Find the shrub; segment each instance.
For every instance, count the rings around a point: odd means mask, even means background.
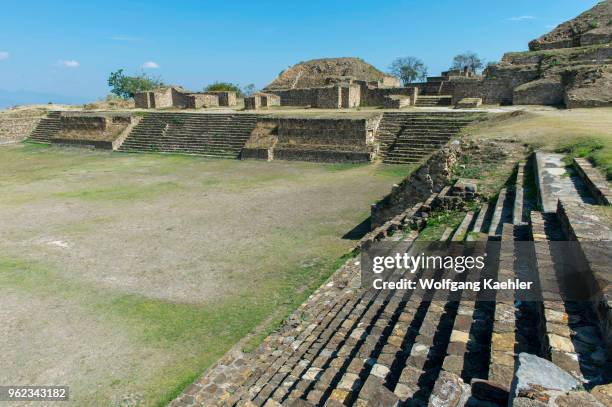
[[[111,93],[125,100],[133,97],[136,92],[148,91],[165,85],[159,77],[152,77],[143,72],[139,75],[133,76],[128,76],[123,73],[123,68],[109,74],[108,84],[111,88]]]
[[[242,97],[243,95],[242,90],[238,84],[234,84],[229,82],[221,82],[217,81],[204,87],[204,91],[232,91],[236,92],[237,96]]]

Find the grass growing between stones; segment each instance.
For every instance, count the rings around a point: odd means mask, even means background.
[[[417,241],[437,241],[441,239],[446,229],[450,228],[454,230],[458,227],[465,216],[467,212],[461,211],[440,210],[433,212],[428,218],[426,227],[419,233]]]
[[[601,170],[608,180],[612,180],[612,147],[606,145],[601,139],[593,138],[588,138],[577,141],[568,143],[559,147],[554,151],[566,154],[566,164],[571,165],[573,159],[579,157],[587,159]]]
[[[341,238],[369,215],[369,205],[388,193],[392,184],[407,176],[412,168],[377,165],[340,166],[293,162],[256,162],[156,154],[119,154],[78,149],[49,147],[29,143],[0,148],[1,195],[0,232],[0,315],[6,335],[0,336],[0,348],[5,349],[0,383],[69,384],[73,405],[104,405],[121,404],[164,405],[248,333],[256,332],[242,347],[253,350],[265,335],[300,304],[346,259],[342,257],[356,242]]]

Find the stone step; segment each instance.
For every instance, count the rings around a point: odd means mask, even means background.
[[[388,326],[384,316],[394,313],[393,308],[399,306],[398,302],[390,300],[394,294],[368,291],[363,292],[350,301],[348,306],[341,307],[343,311],[336,314],[334,320],[330,321],[324,332],[303,350],[297,358],[288,354],[287,361],[292,361],[290,365],[278,364],[277,372],[282,370],[282,375],[274,379],[274,375],[267,375],[273,378],[267,381],[273,384],[267,388],[264,386],[258,393],[250,391],[256,404],[261,405],[265,402],[268,395],[279,402],[302,397],[314,403],[333,396],[330,386],[335,382],[343,386],[343,381],[338,380],[342,373],[356,369],[363,369],[365,365],[362,360],[359,368],[357,362],[370,352],[364,341],[367,336],[366,332]],[[361,385],[356,374],[352,374],[351,389]],[[281,388],[280,383],[290,383],[285,390]]]
[[[537,177],[537,188],[539,205],[543,212],[548,213],[556,212],[559,198],[572,202],[581,202],[591,204],[595,204],[596,200],[593,198],[583,180],[576,173],[570,173],[563,162],[564,156],[561,154],[548,153],[540,151],[535,153],[535,166]]]
[[[554,363],[583,382],[598,383],[609,369],[610,365],[606,363],[608,350],[601,330],[598,318],[585,301],[562,300],[559,294],[564,291],[563,284],[568,282],[558,278],[562,272],[559,268],[567,256],[571,256],[571,247],[564,242],[555,244],[554,241],[562,241],[566,239],[561,223],[556,215],[532,211],[530,215],[537,267],[543,299],[540,305],[540,314],[543,330],[542,354]],[[570,283],[574,286],[581,283],[575,280]]]
[[[587,159],[577,157],[573,159],[573,165],[579,177],[582,179],[590,193],[595,199],[598,204],[603,205],[610,205],[612,202],[612,189],[609,183],[605,178]]]
[[[505,387],[510,388],[514,372],[516,354],[520,351],[516,336],[517,322],[516,317],[517,311],[512,293],[507,293],[502,300],[497,299],[495,306],[489,364],[489,379]],[[501,241],[497,279],[499,281],[516,278],[514,266],[514,244],[511,224],[504,223],[502,227]]]
[[[525,162],[519,162],[517,169],[517,174],[515,186],[515,194],[513,212],[513,219],[512,223],[519,226],[525,224],[523,204],[524,204],[524,182]]]
[[[493,209],[492,217],[489,228],[488,233],[490,237],[500,236],[502,231],[503,225],[503,213],[507,196],[507,191],[504,187],[499,193],[494,210]]]

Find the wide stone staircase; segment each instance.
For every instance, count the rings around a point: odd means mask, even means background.
[[[446,106],[450,106],[452,102],[452,95],[418,95],[415,106],[418,107],[433,107]]]
[[[216,157],[233,158],[238,158],[241,150],[244,146],[256,124],[256,115],[248,114],[212,114],[156,112],[157,113],[146,113],[138,125],[133,130],[118,150],[130,152],[159,152],[193,154]]]
[[[61,129],[61,125],[60,118],[61,112],[57,111],[50,111],[46,117],[42,118],[27,139],[29,141],[33,141],[43,143],[51,143],[51,138],[58,133]]]
[[[413,277],[395,271],[386,281],[398,281],[402,278],[449,278],[457,282],[471,282],[486,278],[502,281],[536,275],[535,280],[541,287],[542,298],[522,298],[518,291],[508,290],[493,295],[489,292],[424,290],[368,290],[360,288],[360,258],[356,257],[348,261],[292,315],[283,327],[270,335],[256,351],[248,355],[239,352],[228,355],[172,402],[172,406],[216,405],[237,406],[457,406],[461,405],[506,406],[519,354],[536,355],[570,373],[579,385],[588,391],[612,382],[612,349],[609,271],[601,265],[589,244],[590,238],[611,239],[610,229],[602,225],[595,234],[588,235],[593,218],[583,216],[602,202],[583,192],[591,183],[604,197],[609,191],[605,183],[588,175],[593,169],[583,162],[575,164],[584,168],[574,174],[572,168],[550,171],[545,177],[539,169],[552,158],[539,153],[528,163],[519,163],[515,173],[493,202],[467,210],[462,222],[454,229],[447,229],[440,240],[451,242],[472,242],[471,254],[489,253],[488,265],[480,272],[458,273],[444,269],[419,269]],[[373,241],[384,242],[392,252],[410,252],[419,246],[418,232],[410,227],[416,218],[425,219],[436,203],[454,202],[453,188],[447,187],[406,211],[365,236],[361,246],[366,249]],[[566,296],[552,298],[552,292],[563,293],[567,282],[559,277],[559,265],[573,255],[585,256],[589,267],[579,279],[600,284],[589,301],[579,301]],[[571,178],[564,200],[558,201],[554,211],[546,211],[540,203],[550,198],[546,184],[559,182],[559,178]],[[551,242],[578,243],[574,254]],[[584,391],[580,397],[594,397]],[[540,198],[534,198],[535,187]]]
[[[385,112],[378,129],[378,140],[380,144],[380,155],[385,163],[403,164],[408,163],[417,163],[445,144],[463,128],[474,121],[485,117],[487,113],[445,112]]]

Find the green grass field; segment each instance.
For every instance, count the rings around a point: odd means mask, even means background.
[[[270,329],[296,307],[336,269],[340,258],[356,242],[341,238],[369,215],[369,205],[387,193],[392,185],[408,173],[412,167],[373,165],[332,165],[288,162],[256,162],[155,154],[123,154],[22,144],[0,148],[0,225],[0,316],[5,334],[0,337],[3,359],[0,382],[70,385],[73,405],[103,405],[139,403],[157,405],[165,404],[235,344],[264,322],[263,333]],[[261,333],[245,345],[253,349]]]

